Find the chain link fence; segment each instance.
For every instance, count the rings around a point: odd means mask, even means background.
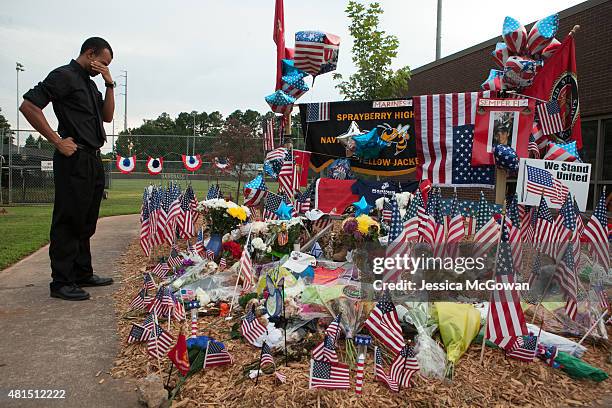
[[[224,168],[224,159],[216,160],[212,154],[212,146],[216,137],[195,135],[107,135],[107,142],[102,149],[102,159],[105,171],[105,187],[107,191],[115,189],[141,191],[144,185],[161,183],[163,179],[182,179],[198,182],[202,189],[213,183],[218,184],[235,194],[236,182],[240,177],[242,183],[247,182],[262,170],[263,155],[263,145],[260,137],[245,138],[244,142],[253,146],[248,162],[243,166],[242,173],[231,163]],[[35,130],[14,130],[9,134],[0,134],[0,205],[52,203],[54,199],[53,162],[54,147]],[[117,166],[117,155],[124,157],[136,156],[136,165],[134,170],[128,174],[122,173]],[[191,172],[186,169],[182,159],[184,154],[189,155],[201,154],[202,164],[197,171]],[[163,168],[160,175],[151,175],[146,167],[149,158],[163,158]],[[303,148],[304,142],[295,136],[293,143],[296,148]]]

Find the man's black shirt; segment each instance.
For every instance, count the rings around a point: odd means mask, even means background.
[[[69,64],[55,69],[42,81],[22,96],[43,110],[52,101],[54,111],[59,123],[58,132],[62,138],[73,137],[75,143],[98,149],[105,143],[106,136],[102,120],[103,98],[96,85],[90,78],[88,72],[79,65],[74,59]]]

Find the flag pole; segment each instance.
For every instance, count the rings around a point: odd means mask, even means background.
[[[583,336],[577,344],[575,345],[574,349],[571,354],[575,355],[576,351],[581,344],[583,343],[586,338],[594,329],[599,323],[607,314],[609,310],[605,310],[600,316],[593,324]]]
[[[285,366],[288,367],[288,361],[287,344],[286,340],[287,324],[285,310],[285,306],[284,285],[284,277],[283,279],[281,291],[281,295],[283,307],[283,320],[284,342],[284,346],[285,362]]]
[[[158,341],[157,328],[159,324],[157,316],[155,309],[154,309],[153,313],[154,319],[154,327],[155,343],[157,362],[158,372],[160,377],[162,376],[161,361],[159,355],[159,348]]]
[[[255,385],[256,386],[258,385],[258,381],[261,369],[261,361],[263,354],[263,348],[265,344],[266,346],[266,342],[264,341],[261,348],[260,353],[258,368]]]
[[[210,342],[212,341],[210,337],[208,337],[207,345],[206,347],[204,360],[203,365],[202,371],[203,370],[206,368],[206,364],[209,348]]]
[[[237,292],[237,288],[241,274],[242,269],[242,265],[240,265],[238,274],[236,282],[234,288],[231,302],[230,304],[230,308],[228,312],[228,316],[224,319],[226,320],[230,320],[232,319],[231,315],[233,308]],[[248,244],[249,246],[252,230],[252,228],[253,224],[251,223],[248,234],[247,239],[244,246],[244,250],[248,252]]]
[[[494,299],[490,299],[486,318],[484,326],[480,356],[479,364],[483,364],[484,355],[486,342],[486,335],[488,327],[489,320],[491,312],[492,300]],[[506,204],[504,203],[502,210],[502,218],[500,232],[498,238],[497,248],[495,258],[494,270],[493,279],[494,279],[497,273],[497,267],[499,255],[499,247],[503,233],[503,228],[505,227],[506,209]],[[514,267],[513,270],[514,273]]]

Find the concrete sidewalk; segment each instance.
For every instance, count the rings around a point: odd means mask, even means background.
[[[120,277],[115,262],[122,254],[129,242],[139,234],[138,214],[99,219],[97,232],[92,240],[92,251],[95,273],[101,276],[112,276],[115,280],[115,285],[98,288],[86,288],[91,294],[91,300],[79,302],[69,302],[49,297],[50,270],[47,246],[11,267],[0,272],[0,407],[138,407],[138,399],[133,384],[113,379],[108,375],[117,352],[119,341],[115,332],[116,322],[112,294],[118,288]],[[7,396],[10,389],[29,390],[65,390],[65,399],[11,400]]]

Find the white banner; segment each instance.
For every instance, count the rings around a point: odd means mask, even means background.
[[[575,198],[580,211],[584,212],[586,209],[589,191],[591,164],[587,163],[566,162],[534,159],[527,159],[521,158],[517,180],[517,191],[519,203],[537,206],[543,194],[550,208],[560,208],[565,200],[568,192]]]

